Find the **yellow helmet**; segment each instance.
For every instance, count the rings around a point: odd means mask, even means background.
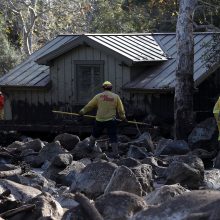
[[[105,81],[102,85],[103,88],[106,89],[111,89],[112,87],[112,86],[111,82],[107,81]]]

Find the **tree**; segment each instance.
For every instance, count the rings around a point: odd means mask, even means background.
[[[194,124],[193,101],[194,82],[193,77],[194,55],[193,25],[193,19],[192,21],[193,14],[197,1],[195,0],[180,0],[179,13],[176,30],[177,51],[176,64],[177,62],[176,73],[176,80],[175,91],[174,104],[175,138],[178,139],[187,139],[188,136],[192,129]]]
[[[4,13],[4,17],[7,22],[12,19],[15,22],[17,22],[16,28],[19,29],[14,32],[18,32],[21,37],[22,46],[21,48],[25,53],[26,55],[30,55],[33,51],[33,50],[37,49],[48,40],[49,40],[58,34],[66,33],[81,32],[86,24],[85,19],[86,18],[85,11],[88,10],[90,3],[89,5],[87,0],[1,0],[0,7]]]
[[[22,57],[20,53],[11,45],[7,38],[7,35],[3,33],[5,33],[5,28],[3,20],[1,16],[0,17],[0,75],[4,74],[5,73],[10,69],[20,62]]]
[[[91,23],[91,32],[118,32],[116,33],[125,32],[146,32],[171,31],[175,31],[175,27],[177,15],[177,11],[178,7],[177,2],[172,0],[114,0],[116,1],[108,0],[96,0],[92,5],[93,7]]]

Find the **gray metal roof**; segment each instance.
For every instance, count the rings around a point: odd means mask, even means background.
[[[37,51],[32,54],[29,58],[0,78],[0,86],[3,87],[35,87],[35,88],[40,87],[38,88],[44,87],[49,84],[50,80],[49,71],[49,67],[44,65],[38,65],[35,61],[38,57],[42,56],[47,53],[56,49],[61,45],[77,37],[75,36],[58,36],[58,37],[48,43],[43,47]]]
[[[158,43],[170,59],[163,63],[156,66],[150,67],[144,72],[136,79],[124,86],[125,89],[153,91],[160,90],[169,90],[174,88],[175,86],[176,53],[176,37],[175,33],[171,34],[165,34],[153,34],[153,36]],[[206,52],[207,48],[205,47],[205,43],[212,41],[213,33],[195,33],[194,36],[194,80],[196,86],[200,84],[211,72],[207,67],[207,61],[203,60],[203,56]],[[214,70],[211,71],[214,72]]]
[[[129,65],[139,62],[164,61],[168,60],[163,51],[151,34],[110,34],[112,35],[106,34],[83,34],[72,40],[62,45],[55,50],[54,51],[50,51],[46,54],[35,60],[39,64],[49,65],[47,64],[55,58],[82,44],[86,44],[104,51],[111,54],[116,55],[122,60]]]
[[[15,87],[45,87],[50,82],[49,67],[44,65],[40,65],[35,62],[37,59],[39,64],[47,64],[48,61],[62,54],[78,45],[85,43],[90,44],[94,47],[97,47],[117,56],[126,62],[131,64],[137,62],[166,61],[157,63],[153,66],[148,66],[146,71],[138,78],[125,86],[126,89],[148,90],[163,89],[169,89],[175,87],[175,73],[176,63],[175,65],[176,49],[175,34],[164,34],[110,34],[68,35],[61,35],[56,38],[34,53],[25,61],[0,78],[0,87]],[[204,43],[212,40],[213,33],[199,33],[195,35],[195,52],[194,77],[196,85],[202,82],[211,72],[207,70],[205,61],[201,58],[206,50]]]

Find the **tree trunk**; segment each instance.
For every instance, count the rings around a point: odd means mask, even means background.
[[[174,130],[175,134],[175,139],[184,139],[186,140],[193,127],[194,123],[193,102],[193,98],[194,82],[193,77],[194,55],[194,49],[193,28],[193,24],[192,17],[195,6],[198,0],[180,0],[179,13],[177,24],[176,32],[177,54],[176,61],[177,65],[176,72],[176,81],[174,103],[174,114],[175,126]]]

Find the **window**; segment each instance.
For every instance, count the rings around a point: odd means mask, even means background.
[[[77,98],[77,102],[80,103],[84,104],[90,100],[94,95],[98,94],[101,90],[101,86],[103,81],[104,69],[104,62],[102,61],[76,61],[76,80]]]

